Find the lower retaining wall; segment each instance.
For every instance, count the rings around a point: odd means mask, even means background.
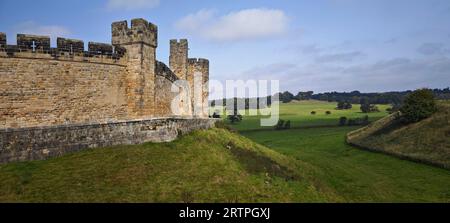
[[[40,160],[90,148],[103,147],[118,145],[130,145],[141,144],[147,142],[167,142],[175,140],[179,135],[188,133],[195,130],[202,129],[207,129],[213,127],[216,119],[201,119],[166,118],[162,119],[155,119],[99,124],[77,125],[68,125],[48,127],[38,127],[15,129],[0,129],[0,163],[20,161]]]

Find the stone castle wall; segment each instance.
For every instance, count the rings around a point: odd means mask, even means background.
[[[33,35],[17,34],[17,45],[8,45],[5,33],[0,33],[0,131],[0,139],[4,140],[0,148],[0,156],[16,156],[7,149],[18,139],[24,146],[28,135],[33,134],[36,127],[45,129],[57,126],[64,131],[59,135],[60,143],[50,143],[60,151],[65,151],[66,139],[72,138],[71,128],[63,128],[60,126],[93,126],[99,128],[107,123],[133,123],[137,120],[153,120],[157,118],[184,117],[189,118],[196,116],[198,120],[208,120],[208,113],[193,114],[193,96],[188,92],[183,92],[183,85],[177,84],[180,80],[186,80],[191,85],[195,85],[191,79],[193,70],[204,72],[203,76],[209,79],[209,61],[202,59],[188,59],[188,40],[171,41],[170,69],[163,63],[156,60],[156,49],[158,45],[158,30],[157,26],[142,19],[133,19],[129,28],[127,21],[116,22],[112,24],[112,44],[89,42],[86,50],[82,40],[58,38],[56,48],[50,47],[50,37]],[[95,132],[86,132],[85,136],[94,140],[88,143],[89,148],[98,145],[110,145],[106,143],[95,143],[96,136],[88,135]],[[32,150],[45,150],[49,143],[43,139],[42,143],[32,146]],[[209,90],[205,87],[201,93],[203,101],[207,100]],[[178,105],[178,114],[172,110],[172,104]],[[24,137],[17,135],[21,132],[27,133]],[[174,88],[183,93],[172,92]],[[10,157],[5,160],[17,160]],[[165,135],[164,131],[157,134]],[[29,143],[34,141],[29,137]],[[14,151],[21,150],[14,147]],[[78,144],[72,141],[72,145]]]
[[[147,142],[168,142],[174,140],[181,134],[189,133],[194,130],[205,129],[213,127],[215,121],[211,119],[171,118],[159,119],[139,120],[123,122],[115,122],[102,124],[82,125],[68,125],[45,127],[39,127],[16,129],[0,129],[0,163],[5,163],[9,162],[46,159],[52,157],[57,157],[69,153],[92,148],[113,146],[116,145],[128,145],[141,144]]]
[[[46,126],[79,123],[100,123],[110,121],[129,120],[127,112],[125,79],[126,68],[121,61],[112,62],[108,59],[96,58],[99,62],[84,62],[82,58],[61,58],[57,60],[46,54],[22,53],[16,53],[13,58],[0,53],[0,128],[17,128],[37,126]]]

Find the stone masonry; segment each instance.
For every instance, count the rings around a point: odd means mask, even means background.
[[[156,49],[158,45],[158,30],[157,26],[142,19],[133,19],[129,28],[127,21],[114,22],[111,27],[112,33],[112,44],[89,42],[86,50],[82,40],[57,38],[57,48],[51,48],[50,37],[21,34],[17,34],[17,45],[8,45],[6,34],[0,32],[0,162],[29,160],[46,158],[85,148],[123,144],[132,144],[150,141],[168,141],[174,139],[174,133],[168,133],[167,129],[173,132],[188,132],[197,128],[211,127],[207,112],[208,92],[207,82],[209,78],[209,61],[205,59],[188,59],[188,40],[170,40],[170,68],[163,63],[156,60]],[[151,137],[147,133],[142,136],[142,128],[123,128],[128,125],[138,126],[156,122],[162,127],[152,128]],[[195,104],[193,87],[201,88],[201,99]],[[194,83],[193,77],[196,72],[202,76],[202,83]],[[183,93],[183,86],[178,83],[185,80],[191,90]],[[171,104],[177,104],[181,113],[175,114],[171,109]],[[194,114],[194,106],[200,107],[203,112]],[[180,92],[172,92],[175,86]],[[190,127],[186,129],[187,122]]]

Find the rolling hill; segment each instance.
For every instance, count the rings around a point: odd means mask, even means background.
[[[386,153],[402,158],[425,163],[434,165],[448,169],[450,169],[450,102],[439,102],[439,109],[437,113],[426,119],[414,124],[405,125],[395,118],[396,114],[391,115],[371,124],[368,126],[350,133],[347,136],[347,142],[365,149]]]

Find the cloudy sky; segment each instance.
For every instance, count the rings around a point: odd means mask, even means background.
[[[358,90],[365,92],[404,90],[424,87],[443,88],[450,85],[450,0],[291,0],[267,1],[263,0],[227,1],[193,0],[186,1],[160,0],[100,0],[82,1],[68,0],[64,1],[50,0],[33,1],[19,0],[0,0],[0,32],[6,32],[9,44],[14,44],[16,33],[44,34],[52,36],[54,45],[58,36],[81,39],[85,41],[110,42],[110,23],[114,21],[142,17],[159,26],[159,36],[158,59],[168,63],[169,39],[178,38],[188,38],[190,42],[190,57],[207,57],[211,62],[211,78],[222,81],[229,79],[276,79],[281,81],[281,90],[289,90],[293,92],[312,90],[316,92]]]

